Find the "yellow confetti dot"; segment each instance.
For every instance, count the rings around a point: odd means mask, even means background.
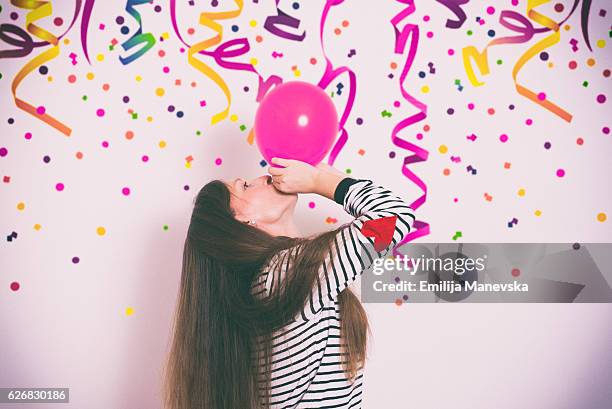
[[[554,66],[553,62],[548,62],[548,68],[553,68]]]
[[[165,39],[165,40],[169,38],[169,33],[167,32],[162,33],[161,37]]]
[[[518,195],[522,197],[525,196],[525,189],[522,188],[518,190]]]
[[[52,76],[48,76],[47,78],[48,82],[52,82],[53,81],[53,77]]]
[[[165,90],[162,88],[157,88],[155,91],[156,95],[159,96],[163,96],[165,94]]]
[[[190,167],[191,169],[191,162],[186,162],[185,165],[185,167],[189,169]]]
[[[604,213],[602,212],[597,215],[597,220],[600,222],[605,222],[607,218],[607,215]]]
[[[428,93],[430,89],[429,86],[426,85],[422,87],[421,90],[422,93]]]
[[[96,231],[99,236],[101,236],[105,235],[106,231],[104,227],[101,226],[97,228]]]
[[[40,230],[42,226],[41,225],[37,223],[38,224],[36,224],[33,226],[36,231],[39,231]]]
[[[63,43],[64,41],[65,46],[66,45],[70,44],[70,40],[68,38],[64,38]]]
[[[542,212],[540,210],[536,210],[535,212],[535,216],[539,216],[537,217],[541,216]]]
[[[251,58],[250,60],[250,64],[254,66],[257,65],[258,61],[256,58]]]
[[[590,66],[594,66],[595,64],[595,60],[593,58],[589,58],[587,61],[587,65]]]
[[[596,43],[599,48],[604,48],[606,44],[606,41],[602,39],[601,39],[596,42],[598,43]]]
[[[137,75],[135,78],[136,81],[139,82],[143,79],[142,78],[140,75]]]
[[[440,145],[438,149],[439,151],[439,153],[444,154],[448,151],[448,149],[446,145]]]
[[[301,75],[301,71],[299,69],[295,69],[293,72],[295,77],[300,77]]]
[[[249,23],[249,24],[251,27],[255,27],[257,24],[258,23],[254,20],[251,20]]]
[[[131,307],[127,307],[125,310],[125,314],[128,316],[133,315],[135,311],[134,308]]]
[[[159,147],[161,148],[165,148],[167,144],[165,144],[167,143],[163,140],[159,142]]]
[[[96,57],[97,61],[101,61],[100,62],[104,60],[104,55],[102,54],[98,54]]]
[[[92,80],[94,78],[94,74],[92,72],[88,72],[86,75],[86,77],[88,80]]]
[[[564,27],[565,31],[569,31],[571,28],[572,27],[568,24],[567,23]]]
[[[153,121],[153,117],[151,116],[149,116],[146,118],[147,122],[151,122]]]
[[[17,209],[20,210],[20,211],[25,209],[25,204],[23,202],[19,202],[17,206]]]
[[[235,122],[238,120],[238,116],[236,114],[232,114],[230,117],[230,121]]]

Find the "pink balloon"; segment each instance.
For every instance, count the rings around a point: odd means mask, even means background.
[[[290,81],[279,85],[274,88],[263,98],[256,112],[254,126],[255,140],[262,155],[271,166],[278,167],[282,166],[271,163],[271,158],[277,157],[300,160],[314,166],[321,162],[330,150],[339,130],[338,115],[333,102],[329,96],[319,87],[303,81]]]

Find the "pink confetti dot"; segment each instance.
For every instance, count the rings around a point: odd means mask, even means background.
[[[395,108],[400,107],[400,102],[396,100],[396,102],[395,100],[393,104]]]
[[[517,1],[519,0],[512,0],[512,4],[513,6],[517,6],[519,2]]]
[[[71,83],[75,83],[77,78],[76,77],[74,74],[72,74],[68,76],[68,82]]]
[[[520,274],[520,270],[517,268],[513,268],[515,269],[512,269],[511,273],[513,277],[518,277]]]
[[[315,208],[315,202],[311,202],[313,201],[309,202],[308,206],[310,207],[308,208]]]
[[[610,133],[610,128],[606,126],[602,128],[602,132],[607,135]]]
[[[32,138],[32,134],[30,132],[26,132],[24,136],[26,138],[24,139],[30,140]]]
[[[122,188],[122,191],[123,195],[128,196],[130,194],[130,190],[129,187],[126,187]]]
[[[491,15],[495,13],[495,8],[491,6],[488,6],[486,10],[489,15]]]
[[[422,133],[418,133],[416,136],[416,137],[418,140],[422,140],[423,139],[423,135]]]
[[[96,113],[98,117],[102,117],[106,114],[105,113],[104,109],[100,108],[96,110]]]
[[[546,99],[546,94],[544,92],[540,92],[539,94],[538,92],[537,98],[542,101]]]
[[[0,150],[0,157],[4,157],[8,154],[8,150],[4,147],[1,147]]]
[[[584,143],[584,142],[583,138],[579,137],[578,139],[577,137],[576,143],[579,145],[583,145]]]
[[[165,66],[164,68],[163,66],[163,72],[165,73],[169,73],[170,70],[169,67]]]
[[[449,57],[450,56],[454,55],[454,50],[452,49],[448,49],[447,54],[448,52]]]
[[[434,33],[430,31],[426,33],[427,38],[432,38],[434,34]]]
[[[502,143],[503,143],[507,142],[508,138],[509,137],[505,134],[501,134],[499,138]]]
[[[143,155],[142,157],[142,161],[144,162],[148,162],[149,158],[148,155]]]
[[[423,17],[423,21],[427,22],[428,20],[429,22],[430,18],[428,15],[424,15]]]
[[[102,143],[102,147],[107,148],[109,147],[109,145],[108,141],[103,141]]]
[[[473,103],[469,103],[468,105],[468,109],[471,110],[472,110],[476,107],[475,106]]]
[[[563,169],[559,169],[556,171],[556,175],[559,177],[563,177],[565,175],[565,171]]]
[[[221,165],[222,161],[222,159],[220,158],[216,158],[215,160],[215,164],[217,165]]]
[[[530,126],[531,124],[532,126],[533,121],[532,119],[528,119],[525,121],[526,125]]]
[[[60,182],[61,183],[57,183],[56,186],[55,185],[57,191],[63,191],[64,189],[64,184]]]
[[[597,101],[598,103],[602,103],[602,104],[606,102],[606,96],[602,94],[599,94],[597,97]]]
[[[13,282],[10,284],[10,288],[12,291],[16,291],[19,290],[20,286],[21,285],[17,282]]]
[[[36,110],[37,114],[42,115],[44,115],[46,111],[45,107],[44,106],[40,106],[36,108]]]
[[[453,200],[456,204],[458,202],[458,198],[454,198]]]

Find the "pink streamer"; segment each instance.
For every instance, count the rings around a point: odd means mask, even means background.
[[[400,89],[403,97],[421,112],[417,113],[402,120],[396,124],[392,131],[392,142],[397,146],[414,154],[404,157],[402,168],[403,175],[416,185],[423,191],[423,195],[410,204],[411,209],[417,210],[426,201],[427,185],[409,169],[408,165],[427,160],[428,155],[427,151],[408,141],[399,137],[398,133],[409,126],[423,120],[427,117],[427,106],[408,93],[403,85],[411,67],[418,47],[419,31],[418,25],[406,23],[401,30],[397,27],[400,22],[416,11],[414,0],[396,0],[400,3],[406,4],[406,8],[393,17],[390,21],[395,31],[395,46],[394,53],[404,55],[407,42],[410,40],[405,63],[399,79]],[[420,220],[414,220],[414,230],[407,234],[393,249],[393,256],[400,254],[397,250],[402,245],[415,239],[430,234],[429,224]]]

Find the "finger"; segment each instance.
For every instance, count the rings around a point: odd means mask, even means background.
[[[292,160],[283,158],[275,157],[271,158],[271,162],[283,166],[287,166],[291,164]]]
[[[272,178],[272,183],[278,185],[282,183],[283,181],[283,176],[281,175],[273,175]]]
[[[270,166],[268,169],[268,171],[272,176],[284,174],[284,168],[278,168]]]

